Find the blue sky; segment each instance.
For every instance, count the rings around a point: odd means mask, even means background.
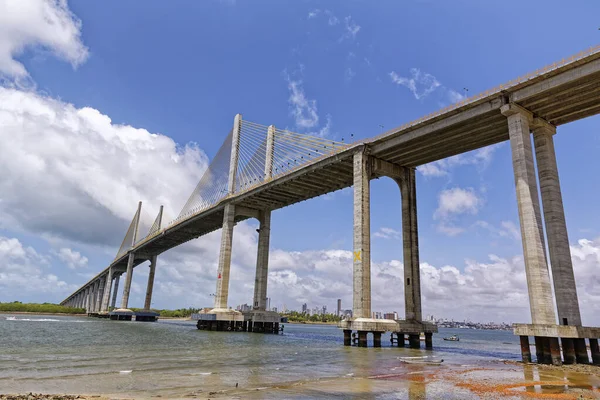
[[[600,4],[584,0],[575,8],[558,1],[531,2],[427,1],[336,2],[214,1],[192,2],[53,2],[30,0],[31,9],[6,8],[0,19],[0,46],[0,75],[4,90],[0,99],[0,130],[5,146],[5,163],[0,162],[0,232],[6,253],[0,264],[0,300],[58,301],[111,262],[139,199],[148,205],[144,218],[152,222],[159,204],[166,204],[174,218],[229,131],[236,113],[251,121],[340,140],[367,138],[433,111],[597,44]],[[494,306],[504,293],[490,286],[492,275],[473,273],[473,264],[488,272],[497,267],[505,273],[523,272],[510,148],[506,143],[422,168],[418,173],[418,216],[421,261],[430,265],[431,287],[424,301],[425,311],[437,316],[529,320],[528,306]],[[338,296],[350,305],[348,285],[351,263],[346,252],[352,250],[352,197],[349,189],[274,212],[272,225],[270,294],[275,305],[298,308],[304,301],[332,309]],[[590,306],[600,295],[587,280],[600,265],[600,217],[597,210],[600,139],[598,116],[560,127],[555,142],[571,243],[584,254],[576,265],[585,318],[594,322]],[[161,257],[154,303],[156,307],[204,306],[212,302],[218,234]],[[401,256],[399,191],[392,180],[372,181],[372,259],[383,283],[374,285],[374,310],[402,310],[401,287],[385,283],[385,273]],[[255,251],[254,221],[236,228],[238,260],[234,253],[234,270],[240,273],[229,305],[251,302]],[[147,273],[142,266],[135,271],[133,306],[141,306]],[[63,31],[43,24],[37,12],[44,7],[64,24]],[[40,290],[25,290],[26,282],[13,277],[16,269],[31,270],[31,281],[39,280]],[[28,118],[44,105],[56,110],[55,119]],[[527,299],[522,280],[506,289],[516,299]],[[30,171],[28,162],[8,161],[9,154],[45,161]],[[444,308],[450,298],[462,306],[460,310]],[[15,7],[16,1],[3,0],[0,7]],[[332,264],[320,269],[318,260]],[[59,158],[62,166],[48,167]],[[460,291],[466,284],[475,290]],[[15,62],[24,66],[16,73]],[[17,122],[7,116],[21,115]],[[339,287],[327,282],[342,281]]]

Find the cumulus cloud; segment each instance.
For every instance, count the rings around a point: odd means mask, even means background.
[[[374,237],[385,239],[401,239],[401,232],[391,228],[387,227],[381,227],[378,231],[373,234]]]
[[[86,267],[88,263],[88,258],[84,256],[79,252],[73,250],[69,248],[61,248],[60,250],[54,253],[58,259],[64,263],[68,268],[73,269],[78,269]]]
[[[66,0],[1,0],[0,5],[0,75],[17,81],[27,77],[28,73],[23,64],[16,59],[25,49],[32,48],[46,51],[61,59],[66,60],[76,67],[85,61],[89,55],[88,50],[81,41],[81,22],[69,9]]]
[[[465,231],[465,229],[454,224],[457,217],[462,214],[477,214],[484,201],[476,194],[472,188],[463,189],[455,186],[455,188],[444,190],[438,195],[438,206],[434,214],[434,219],[439,220],[438,231],[449,236],[455,236]]]
[[[479,170],[483,170],[489,166],[493,158],[495,151],[503,144],[495,144],[480,149],[450,157],[417,167],[417,169],[423,176],[430,177],[441,177],[450,175],[451,170],[459,166],[468,165],[476,166]]]
[[[108,244],[114,246],[119,244],[140,200],[144,202],[144,215],[151,221],[162,203],[165,207],[165,215],[174,217],[195,186],[207,165],[206,155],[194,144],[179,146],[169,137],[126,125],[113,124],[109,117],[92,108],[77,108],[70,104],[33,93],[0,87],[0,139],[3,144],[0,148],[0,228],[23,230],[31,233],[96,244]]]
[[[482,204],[482,200],[477,195],[472,188],[464,189],[457,187],[445,190],[440,193],[438,199],[438,207],[435,212],[435,217],[440,218],[446,218],[452,215],[463,214],[467,213],[476,214],[479,210]]]
[[[31,247],[25,247],[18,239],[5,237],[0,236],[0,301],[12,301],[17,300],[22,297],[25,292],[31,295],[54,293],[59,293],[64,294],[76,289],[74,285],[69,285],[65,282],[59,279],[55,274],[49,273],[49,257],[41,254]]]

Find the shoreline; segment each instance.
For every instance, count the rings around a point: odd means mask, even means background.
[[[283,323],[286,324],[305,325],[328,325],[337,326],[338,322],[328,322],[308,321],[304,322],[300,321],[290,321]]]
[[[81,317],[82,316],[86,317],[88,315],[86,314],[80,314],[60,313],[38,312],[16,311],[0,311],[0,315],[12,314],[21,315],[43,315],[64,316],[77,316]],[[0,397],[0,400],[2,400],[2,397]]]

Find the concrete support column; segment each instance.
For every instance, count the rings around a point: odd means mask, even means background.
[[[90,291],[91,289],[89,285],[85,290],[85,305],[86,313],[90,313],[91,311],[91,298]]]
[[[600,365],[600,348],[598,343],[598,339],[594,338],[590,338],[589,340],[591,353],[592,357],[592,361],[594,365]]]
[[[94,313],[96,308],[96,302],[97,286],[97,282],[93,282],[90,289],[90,311],[88,312]]]
[[[102,300],[101,312],[105,312],[108,311],[109,304],[112,287],[112,283],[113,277],[112,267],[110,267],[107,274],[105,287],[103,295]]]
[[[381,340],[382,332],[373,332],[373,339],[374,347],[381,347]]]
[[[514,104],[502,105],[502,113],[507,116],[519,214],[530,305],[533,324],[556,324],[556,320],[546,256],[537,184],[534,165],[529,125],[532,119],[531,114],[526,110]]]
[[[429,350],[430,350],[433,348],[432,339],[432,333],[425,333],[425,348]]]
[[[534,121],[534,142],[547,238],[558,313],[559,324],[581,326],[581,318],[571,256],[556,159],[553,136],[556,132],[556,128],[544,121],[537,118]]]
[[[364,331],[358,331],[358,346],[361,347],[367,347],[367,336],[368,332]]]
[[[403,168],[404,176],[400,179],[396,179],[401,191],[402,209],[403,256],[404,268],[405,320],[411,320],[422,321],[420,275],[418,237],[417,214],[416,185],[415,168]]]
[[[268,281],[268,265],[269,251],[270,231],[271,211],[269,210],[259,211],[259,220],[260,224],[258,241],[257,258],[254,292],[254,298],[253,309],[264,311],[266,310],[267,287]]]
[[[106,284],[105,285],[106,279],[106,277],[101,277],[98,281],[98,292],[96,298],[96,303],[95,312],[100,312],[102,307],[102,300],[104,296],[104,291]]]
[[[127,267],[125,283],[123,290],[122,300],[121,305],[121,309],[127,309],[131,286],[133,270],[133,267],[135,256],[134,252],[129,252]]]
[[[551,363],[558,366],[562,365],[562,362],[561,351],[558,338],[553,337],[551,338],[546,338],[549,343],[549,347],[551,359]]]
[[[536,359],[537,363],[543,363],[545,362],[544,349],[544,344],[545,338],[543,337],[535,336],[534,338],[536,349]]]
[[[528,336],[520,336],[520,341],[522,356],[522,362],[525,363],[531,363],[531,356],[529,338]]]
[[[344,331],[343,329],[344,341],[344,346],[351,346],[351,337],[352,331],[350,330],[345,329]]]
[[[217,282],[215,297],[215,301],[214,310],[227,310],[228,293],[230,272],[232,244],[233,236],[235,212],[235,206],[229,203],[225,206],[219,258]]]
[[[575,349],[574,344],[574,340],[570,338],[561,338],[561,340],[563,355],[564,363],[567,364],[575,364],[576,362]]]
[[[361,152],[354,154],[353,164],[354,184],[354,229],[353,240],[354,244],[353,261],[353,316],[356,318],[371,318],[371,285],[370,262],[370,173],[369,168],[368,155]]]
[[[153,291],[153,287],[157,258],[156,254],[150,258],[150,269],[148,278],[146,295],[144,309],[146,310],[150,310]]]
[[[410,348],[417,349],[421,348],[420,347],[420,336],[417,332],[417,334],[409,334],[409,344]]]
[[[589,356],[587,351],[587,347],[585,341],[585,339],[575,339],[574,342],[576,359],[578,364],[589,364]]]
[[[111,308],[115,309],[116,305],[117,296],[118,294],[119,282],[121,274],[117,274],[119,275],[116,275],[114,285],[111,303]]]

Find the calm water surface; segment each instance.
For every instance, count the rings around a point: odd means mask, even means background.
[[[192,321],[162,321],[151,323],[99,320],[83,317],[0,315],[0,393],[42,392],[49,393],[127,393],[133,396],[178,396],[201,391],[205,393],[233,387],[260,387],[334,378],[363,377],[391,373],[401,364],[397,358],[433,355],[444,359],[444,364],[477,365],[496,362],[500,359],[518,360],[520,356],[518,340],[511,332],[443,329],[434,338],[434,352],[390,347],[389,336],[384,336],[382,349],[344,348],[342,331],[332,326],[285,324],[285,334],[277,335],[198,331]],[[442,337],[457,333],[461,342],[442,341]]]

